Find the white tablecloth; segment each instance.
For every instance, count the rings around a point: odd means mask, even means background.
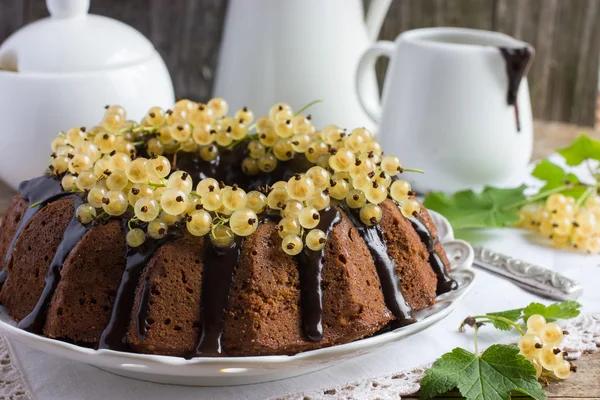
[[[15,366],[21,371],[26,389],[30,391],[35,399],[86,399],[90,400],[129,399],[263,399],[293,393],[306,392],[393,373],[433,361],[443,353],[457,346],[472,349],[472,338],[470,334],[457,332],[457,328],[465,316],[522,307],[533,301],[548,302],[539,297],[524,291],[511,283],[478,269],[477,278],[471,291],[449,317],[423,332],[394,344],[371,353],[318,372],[290,379],[267,383],[235,387],[207,388],[184,387],[156,384],[119,377],[90,366],[58,358],[11,342],[11,357]],[[474,232],[461,236],[475,245],[481,245],[550,268],[582,283],[584,287],[583,297],[579,300],[584,306],[583,313],[600,312],[600,256],[593,256],[555,249],[539,244],[535,235],[526,231],[511,229],[496,229]],[[505,332],[498,332],[491,328],[483,328],[480,335],[480,348],[496,342],[507,342],[512,338]]]

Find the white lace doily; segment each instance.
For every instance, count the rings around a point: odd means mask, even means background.
[[[349,399],[372,400],[379,399],[383,400],[392,399],[398,400],[400,396],[412,394],[419,390],[419,384],[424,372],[431,364],[427,364],[415,368],[390,375],[358,381],[343,385],[305,393],[292,394],[276,398],[280,400],[318,400]],[[595,351],[600,347],[600,313],[579,316],[574,320],[560,322],[561,327],[569,332],[565,337],[561,346],[562,350],[568,353],[567,360],[577,360],[583,353]],[[34,400],[19,369],[13,362],[10,355],[10,347],[4,338],[0,336],[0,399],[13,400]]]
[[[385,400],[391,399],[399,400],[401,396],[413,394],[419,390],[419,383],[423,376],[424,372],[431,364],[426,364],[413,369],[390,375],[359,381],[348,384],[306,393],[300,393],[279,397],[273,400],[332,400],[336,399]],[[569,354],[565,357],[569,360],[577,360],[583,353],[596,351],[600,345],[600,313],[583,315],[572,320],[562,321],[558,324],[570,333],[565,336],[561,345],[561,349]]]
[[[32,400],[33,398],[25,384],[21,373],[17,367],[12,361],[8,344],[4,338],[0,335],[0,399],[13,400]]]

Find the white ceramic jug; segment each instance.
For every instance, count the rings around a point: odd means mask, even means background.
[[[354,72],[362,53],[377,37],[391,0],[372,0],[365,22],[362,0],[231,0],[228,7],[213,95],[225,98],[233,109],[238,109],[246,105],[256,113],[264,115],[274,103],[281,101],[289,103],[296,110],[316,99],[322,99],[323,103],[314,106],[308,111],[317,127],[332,123],[348,128],[363,126],[373,128],[373,124],[360,106],[354,88]],[[363,82],[363,93],[375,99],[379,96],[374,71],[369,71]]]
[[[401,158],[405,167],[424,169],[427,173],[414,179],[413,186],[419,193],[433,190],[452,191],[468,188],[478,189],[487,184],[512,184],[511,179],[523,172],[531,157],[533,137],[532,115],[527,80],[525,75],[533,54],[533,48],[528,44],[501,33],[459,28],[428,28],[404,32],[394,42],[384,41],[375,43],[364,55],[357,71],[357,91],[367,112],[380,126],[378,139],[386,152],[397,155]],[[381,101],[373,99],[370,93],[363,93],[362,79],[368,79],[378,56],[390,57]]]

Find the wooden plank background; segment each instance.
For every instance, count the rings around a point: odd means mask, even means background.
[[[589,126],[594,125],[600,54],[600,0],[394,0],[380,35],[381,39],[392,39],[405,30],[431,26],[458,26],[502,31],[530,43],[536,48],[536,57],[529,74],[533,110],[536,118],[569,122]],[[119,19],[139,30],[151,40],[164,58],[172,75],[178,96],[204,100],[210,96],[227,4],[227,0],[92,0],[91,12]],[[0,0],[0,42],[22,25],[48,15],[43,0]],[[378,65],[380,81],[384,77],[385,60]],[[368,6],[369,0],[363,0]]]

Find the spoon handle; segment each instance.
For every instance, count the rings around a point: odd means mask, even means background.
[[[560,300],[574,300],[580,297],[583,292],[582,286],[577,282],[563,275],[540,266],[528,263],[524,261],[484,248],[478,247],[474,249],[475,256],[474,265],[487,270],[504,277],[526,290],[544,297]]]

